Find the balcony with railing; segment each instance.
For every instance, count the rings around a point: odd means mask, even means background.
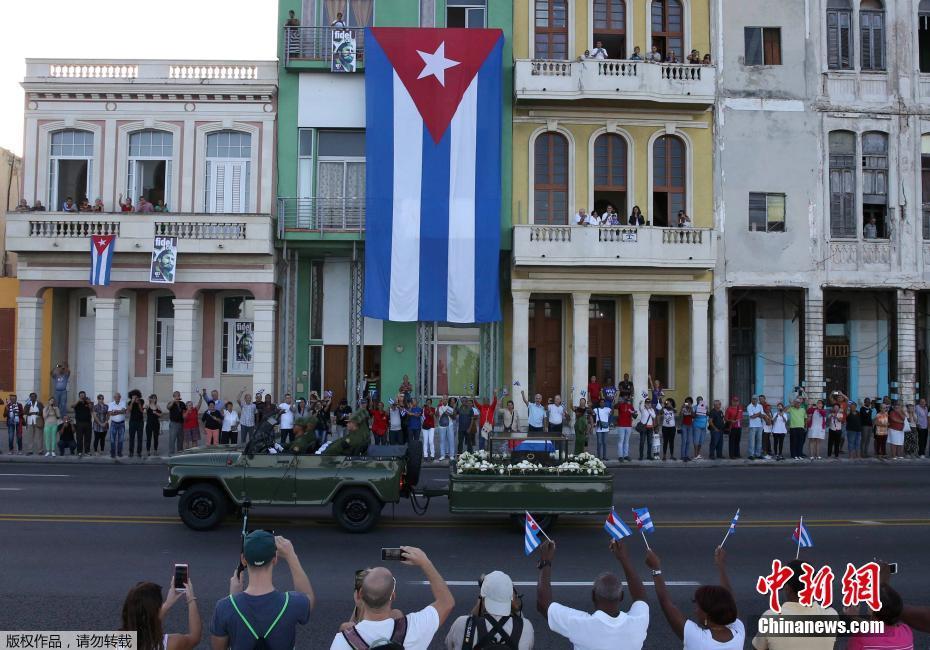
[[[829,242],[829,256],[827,260],[827,270],[832,271],[839,271],[844,273],[865,271],[871,274],[877,271],[892,271],[893,247],[890,239],[845,240],[834,239]]]
[[[636,267],[671,267],[701,269],[713,269],[716,259],[716,234],[712,229],[617,226],[515,225],[514,230],[513,255],[515,265],[532,266],[613,266]]]
[[[274,254],[274,218],[266,214],[112,213],[83,213],[32,212],[7,214],[6,245],[8,251],[29,254],[44,253],[89,252],[89,237],[100,235],[116,235],[116,253],[151,252],[154,237],[178,237],[180,253],[253,254]]]
[[[711,105],[714,101],[716,72],[715,66],[671,63],[648,63],[643,61],[586,59],[578,61],[520,60],[515,62],[514,79],[515,95],[518,100],[572,100],[595,99],[648,101],[664,103]]]
[[[351,32],[354,37],[356,45],[355,54],[355,59],[359,67],[364,66],[364,57],[365,27],[361,26],[336,29],[328,26],[322,27],[290,27],[284,26],[283,30],[285,62],[286,67],[298,66],[313,68],[325,68],[329,70],[333,55],[333,44],[334,32]]]
[[[365,226],[365,199],[361,197],[334,198],[330,197],[313,197],[309,198],[278,198],[278,237],[286,240],[292,235],[298,238],[304,238],[309,234],[321,237],[331,234],[344,238],[345,235],[352,235],[356,238],[362,238]]]
[[[824,100],[835,105],[861,104],[886,105],[896,103],[898,98],[891,93],[888,73],[880,71],[828,71],[823,74],[823,84],[822,91]]]
[[[214,86],[274,86],[277,78],[277,64],[273,61],[254,61],[107,59],[27,59],[25,85],[46,84],[81,86],[100,84],[165,85]]]

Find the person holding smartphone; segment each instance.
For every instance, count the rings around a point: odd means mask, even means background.
[[[151,582],[139,582],[129,592],[123,602],[120,631],[133,631],[137,633],[136,649],[141,650],[191,650],[199,644],[202,636],[202,622],[197,606],[193,587],[188,576],[183,589],[175,588],[173,575],[168,584],[167,593],[163,600],[160,586]],[[183,596],[186,602],[188,611],[188,633],[165,633],[163,629],[164,621],[173,605]]]

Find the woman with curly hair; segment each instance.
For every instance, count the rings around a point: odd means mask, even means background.
[[[167,597],[163,600],[160,586],[151,582],[140,582],[131,589],[124,600],[122,611],[121,631],[133,631],[137,633],[137,650],[191,650],[199,644],[202,636],[202,623],[192,585],[189,578],[184,590],[179,590],[169,586]],[[163,623],[173,605],[184,595],[188,608],[188,620],[189,632],[185,634],[169,634],[164,632]],[[173,578],[168,584],[173,585]]]

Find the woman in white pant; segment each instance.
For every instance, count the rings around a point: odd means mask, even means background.
[[[422,440],[423,450],[423,460],[428,460],[432,461],[435,457],[435,422],[436,410],[432,405],[432,399],[427,399],[424,405],[423,412]]]
[[[454,420],[454,411],[450,404],[448,399],[444,396],[440,401],[435,414],[436,427],[438,430],[439,437],[440,455],[439,460],[444,460],[448,457],[454,456],[454,443],[455,437],[452,431]]]

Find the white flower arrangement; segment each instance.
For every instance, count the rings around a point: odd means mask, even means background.
[[[495,474],[504,476],[536,474],[557,475],[585,475],[598,476],[607,474],[606,465],[594,455],[587,453],[583,453],[576,456],[570,456],[563,462],[556,466],[548,466],[523,460],[516,464],[510,463],[509,459],[499,456],[492,456],[483,450],[472,452],[467,452],[460,455],[455,465],[455,475],[470,474],[488,475]]]

